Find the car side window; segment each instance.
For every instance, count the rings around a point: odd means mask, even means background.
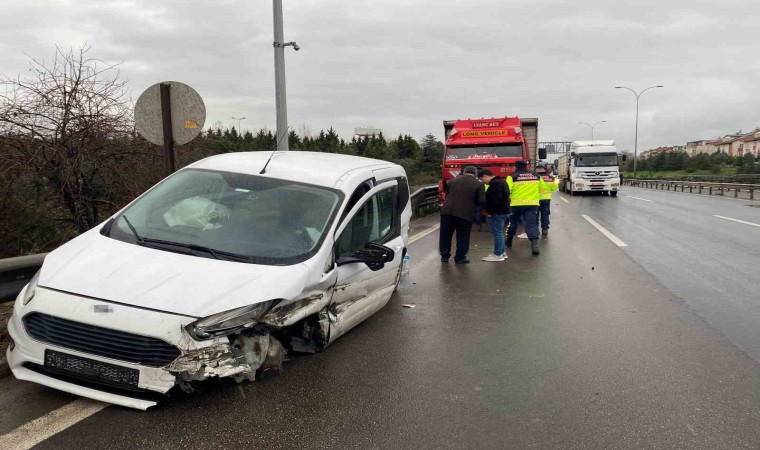
[[[392,236],[395,228],[395,202],[397,197],[396,188],[392,187],[379,192],[370,198],[357,212],[337,240],[337,256],[352,254],[363,249],[367,243],[384,243]]]

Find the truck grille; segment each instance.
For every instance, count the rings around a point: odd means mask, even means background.
[[[180,350],[174,346],[160,339],[132,334],[64,319],[37,312],[33,312],[23,318],[24,326],[31,337],[39,341],[74,350],[117,360],[154,367],[166,366],[180,355]]]

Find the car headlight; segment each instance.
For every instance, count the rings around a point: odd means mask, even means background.
[[[247,328],[253,327],[278,301],[276,300],[271,300],[219,313],[200,319],[187,325],[186,329],[190,336],[197,340],[204,340],[209,339],[215,336],[223,336],[239,332]]]
[[[40,272],[41,271],[37,271],[37,272],[32,278],[25,288],[24,294],[22,298],[22,305],[26,305],[33,299],[37,289]]]

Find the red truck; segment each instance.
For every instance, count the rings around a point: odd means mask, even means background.
[[[506,177],[515,171],[515,162],[519,160],[529,161],[532,167],[539,159],[546,159],[545,151],[539,151],[537,137],[538,119],[532,118],[505,117],[501,118],[460,120],[443,122],[445,134],[445,148],[442,165],[442,178],[439,184],[439,197],[442,202],[445,198],[445,190],[446,182],[460,174],[465,166],[471,165],[490,170],[497,176]]]

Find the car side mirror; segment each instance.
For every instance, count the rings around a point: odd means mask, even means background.
[[[576,153],[576,151],[575,153],[574,151],[570,153],[571,157],[575,157]]]
[[[395,256],[395,252],[391,249],[382,245],[373,243],[367,243],[363,249],[348,255],[344,255],[339,257],[336,262],[338,266],[354,263],[365,263],[370,270],[375,271],[382,269],[386,263],[394,261]]]
[[[545,148],[539,148],[538,151],[539,159],[541,160],[545,160],[547,157],[547,149]]]

